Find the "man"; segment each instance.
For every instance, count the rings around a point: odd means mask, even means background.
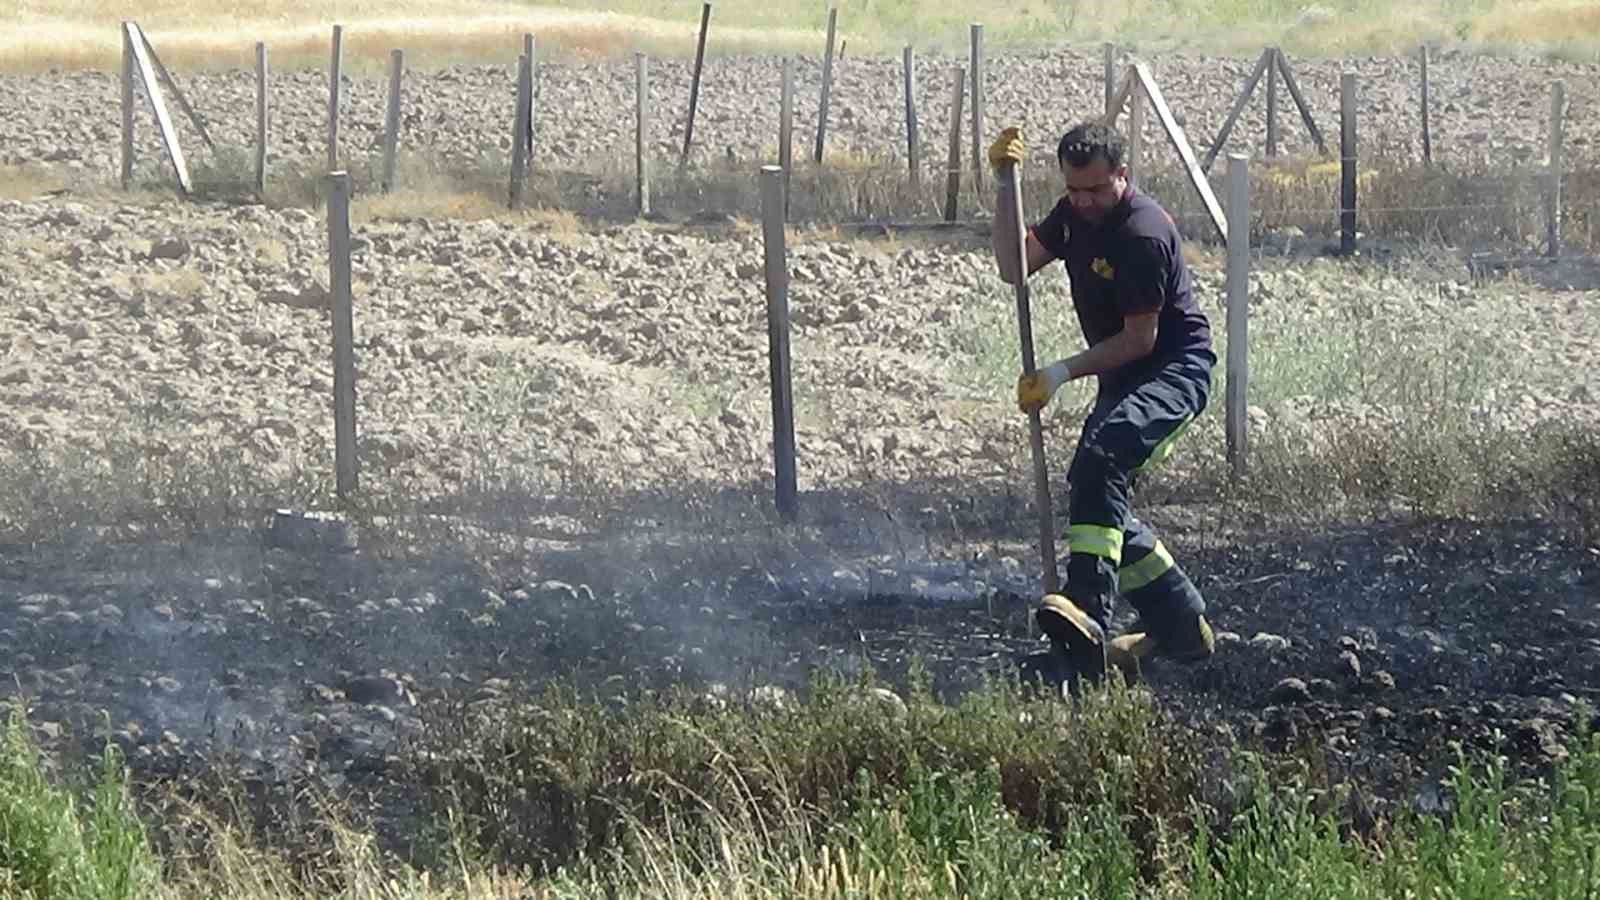
[[[1215,647],[1202,596],[1149,527],[1130,514],[1135,477],[1168,457],[1176,440],[1207,406],[1215,360],[1207,317],[1195,301],[1176,226],[1168,212],[1129,183],[1122,136],[1111,126],[1089,123],[1068,130],[1056,150],[1066,189],[1050,213],[1025,232],[1027,275],[1017,274],[1016,232],[1004,226],[1013,216],[1010,192],[1000,191],[992,243],[1002,278],[1011,285],[1060,259],[1069,277],[1074,308],[1088,348],[1019,379],[1016,400],[1024,412],[1042,408],[1065,382],[1097,375],[1097,400],[1083,428],[1068,474],[1071,485],[1066,536],[1069,551],[1064,588],[1043,598],[1035,616],[1058,656],[1070,665],[1071,682],[1101,680],[1109,663],[1131,672],[1152,655],[1191,661],[1208,657]],[[1021,165],[1026,151],[1017,128],[1006,128],[988,151],[992,166]],[[1120,592],[1138,612],[1139,622],[1124,635],[1107,642],[1113,606]]]

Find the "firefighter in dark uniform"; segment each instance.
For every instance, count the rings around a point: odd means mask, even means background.
[[[1158,202],[1131,186],[1124,158],[1125,141],[1113,127],[1091,122],[1071,128],[1060,140],[1056,152],[1065,191],[1050,213],[1026,230],[1027,276],[1060,259],[1070,279],[1072,302],[1088,348],[1019,379],[1016,399],[1023,412],[1044,407],[1064,382],[1097,375],[1096,403],[1082,430],[1068,473],[1071,488],[1066,535],[1069,554],[1061,593],[1043,596],[1035,618],[1058,656],[1070,664],[1069,680],[1099,681],[1109,663],[1131,672],[1150,656],[1194,660],[1209,658],[1215,647],[1202,596],[1151,529],[1131,514],[1131,496],[1137,476],[1169,457],[1176,441],[1208,405],[1216,360],[1207,317],[1196,302],[1175,223]],[[1010,193],[1000,191],[992,240],[1002,278],[1016,284],[1017,237],[1000,223],[1011,221]],[[1007,128],[989,149],[990,165],[1022,164],[1025,148],[1017,128]],[[1116,597],[1125,597],[1138,614],[1138,622],[1122,636],[1107,640]]]

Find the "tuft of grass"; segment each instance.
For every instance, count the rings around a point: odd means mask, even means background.
[[[20,710],[10,708],[0,740],[0,895],[25,900],[140,900],[158,883],[158,866],[138,817],[132,812],[120,756],[113,745],[108,744],[102,756],[98,779],[93,782],[87,808],[69,790],[46,777],[45,761]]]
[[[6,164],[0,166],[0,200],[25,201],[35,200],[50,192],[64,187],[66,183],[60,174],[47,167],[38,165],[18,165]]]
[[[1185,805],[1211,774],[1205,755],[1192,752],[1197,745],[1131,689],[1109,689],[1103,701],[1078,707],[1032,705],[1013,687],[998,683],[948,706],[915,689],[903,706],[884,699],[870,679],[855,683],[819,674],[805,702],[767,702],[758,694],[730,704],[717,696],[678,690],[659,697],[629,698],[615,714],[554,691],[535,705],[468,713],[436,723],[412,777],[431,786],[438,816],[459,814],[484,852],[508,865],[545,873],[627,849],[636,834],[673,827],[677,840],[694,847],[716,838],[718,822],[752,820],[815,829],[844,816],[870,822],[875,785],[915,791],[933,789],[917,782],[920,772],[989,772],[987,783],[1020,827],[1062,830],[1085,809],[1096,809],[1124,824],[1129,840],[1146,853],[1156,849],[1163,829],[1186,818]],[[695,810],[693,817],[671,816],[678,809]],[[1069,753],[1075,765],[1059,764]]]

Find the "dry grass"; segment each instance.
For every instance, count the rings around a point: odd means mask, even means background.
[[[48,5],[27,0],[2,0],[0,15],[9,25],[0,38],[0,71],[29,71],[54,67],[111,69],[121,57],[116,22],[136,19],[159,46],[169,67],[188,69],[249,65],[254,41],[266,41],[280,67],[325,64],[329,29],[336,22],[346,26],[345,53],[353,69],[381,66],[390,48],[405,45],[416,67],[451,61],[512,58],[521,32],[535,31],[547,56],[608,56],[641,48],[660,55],[692,53],[701,4],[692,0],[674,2],[563,0],[540,4],[469,0],[313,3],[303,0],[273,4],[269,13],[252,4],[212,2],[201,7],[172,0],[143,0],[131,7],[98,0],[69,0]],[[1113,40],[1147,49],[1253,50],[1272,42],[1299,56],[1407,51],[1423,40],[1481,48],[1507,47],[1591,59],[1600,51],[1600,7],[1590,0],[1481,0],[1477,2],[1366,0],[1311,5],[1291,0],[1036,0],[999,7],[970,0],[937,4],[921,0],[846,0],[840,4],[840,37],[854,53],[893,51],[908,41],[928,50],[960,51],[970,22],[984,22],[987,42],[995,48]],[[784,3],[717,5],[710,53],[794,50],[815,51],[821,43],[828,5],[818,0],[790,0]]]
[[[114,748],[80,786],[49,775],[20,715],[7,717],[0,779],[0,895],[37,900],[338,897],[354,900],[494,900],[592,897],[753,898],[1059,898],[1152,896],[1178,898],[1303,897],[1309,884],[1326,886],[1317,896],[1593,897],[1596,888],[1600,746],[1585,723],[1549,784],[1522,782],[1502,759],[1466,750],[1448,778],[1449,815],[1398,810],[1363,823],[1354,812],[1372,807],[1366,790],[1320,767],[1252,757],[1218,738],[1185,731],[1159,715],[1147,694],[1113,687],[1079,707],[1029,701],[1002,685],[950,706],[917,691],[892,712],[868,692],[842,684],[820,688],[789,712],[730,704],[722,712],[650,700],[616,710],[553,696],[503,713],[521,726],[513,730],[476,718],[463,742],[425,760],[423,770],[442,779],[412,782],[425,802],[409,820],[403,859],[380,850],[376,833],[350,821],[320,787],[285,796],[284,787],[203,778],[133,787]],[[260,816],[294,816],[297,828],[269,836],[257,823]]]
[[[1470,27],[1470,38],[1486,45],[1530,45],[1546,47],[1564,55],[1593,57],[1595,36],[1600,34],[1600,4],[1593,2],[1574,2],[1534,4],[1499,4],[1476,19]]]
[[[196,13],[190,5],[158,1],[131,8],[88,2],[59,4],[47,14],[20,15],[21,23],[0,34],[0,71],[38,71],[52,67],[111,71],[120,66],[121,46],[117,22],[127,18],[137,22],[160,51],[163,63],[175,70],[197,70],[251,66],[256,41],[267,43],[275,69],[326,65],[332,24],[343,25],[343,55],[351,72],[380,71],[393,47],[406,47],[409,67],[420,68],[462,60],[515,59],[523,33],[536,33],[542,58],[607,57],[641,48],[660,55],[692,52],[696,39],[696,24],[606,12],[572,11],[465,0],[411,4],[343,3],[332,6],[304,3],[274,4],[271,16],[236,10],[229,4]],[[806,31],[784,30],[760,31],[723,27],[718,29],[719,50],[773,51],[816,44],[817,36]]]
[[[32,200],[46,193],[63,187],[66,183],[59,173],[41,166],[0,165],[0,200]]]

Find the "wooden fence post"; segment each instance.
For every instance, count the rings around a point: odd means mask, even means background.
[[[1115,60],[1116,54],[1115,45],[1110,42],[1104,42],[1103,48],[1104,91],[1105,101],[1105,112],[1108,117],[1113,112],[1112,107],[1115,98],[1117,86],[1115,82]]]
[[[186,197],[192,195],[192,185],[184,156],[153,67],[148,43],[137,23],[127,22],[124,27],[125,46],[131,48],[133,61],[151,108],[159,134],[167,153],[182,194]]]
[[[695,59],[691,82],[691,87],[683,147],[678,169],[681,174],[687,167],[691,150],[692,138],[702,74],[709,21],[712,10],[712,3],[707,0],[703,5]]]
[[[166,68],[146,35],[139,29],[139,41],[144,54],[155,74],[171,93],[179,108],[189,120],[208,149],[215,152],[215,145],[210,136],[203,119],[188,101],[177,82]]]
[[[351,278],[351,252],[349,210],[351,194],[351,181],[348,171],[334,171],[327,176],[330,291],[333,331],[334,395],[337,493],[341,501],[348,501],[356,490],[358,477],[356,446],[356,405],[353,339],[353,304]]]
[[[955,222],[957,214],[961,174],[960,167],[962,110],[965,74],[961,66],[950,69],[950,76],[952,96],[950,115],[950,129],[948,141],[948,153],[946,173],[947,177],[944,217],[947,222]]]
[[[1208,172],[1217,155],[1223,150],[1227,139],[1242,113],[1262,75],[1268,68],[1276,65],[1276,58],[1269,48],[1263,51],[1240,93],[1236,97],[1216,137],[1201,163],[1201,170]],[[1108,108],[1108,117],[1111,112]]]
[[[1151,106],[1161,130],[1165,132],[1171,145],[1183,163],[1190,182],[1200,196],[1219,239],[1226,240],[1227,220],[1205,174],[1202,170],[1192,147],[1166,101],[1163,93],[1146,63],[1136,61],[1130,74],[1130,87],[1142,93]]]
[[[1430,122],[1430,110],[1428,60],[1428,47],[1423,43],[1419,48],[1420,82],[1420,109],[1422,152],[1424,166],[1431,166],[1432,160]]]
[[[509,207],[514,210],[522,208],[527,162],[527,138],[529,107],[529,97],[531,93],[531,80],[530,59],[525,55],[519,55],[518,63],[512,137],[512,153],[509,192]]]
[[[121,26],[123,50],[121,81],[121,166],[120,179],[123,190],[130,187],[134,168],[134,132],[135,122],[134,99],[134,75],[135,61],[128,22],[124,21]]]
[[[388,193],[394,189],[397,161],[398,135],[400,123],[402,81],[404,62],[404,53],[402,49],[392,49],[385,124],[382,184],[382,191]]]
[[[837,7],[830,7],[827,28],[827,35],[822,77],[821,94],[815,145],[813,157],[818,165],[822,162],[826,128],[829,109],[836,34]]]
[[[1265,158],[1271,160],[1278,156],[1279,135],[1278,116],[1278,82],[1280,71],[1278,48],[1267,48],[1272,57],[1272,62],[1267,68],[1265,121],[1266,127],[1265,150]]]
[[[792,57],[785,56],[782,64],[780,110],[779,165],[783,169],[784,191],[784,207],[785,217],[789,215],[793,164],[794,75],[795,65]]]
[[[1136,76],[1129,73],[1135,83],[1128,100],[1128,114],[1126,138],[1126,162],[1128,169],[1128,179],[1131,184],[1137,185],[1142,169],[1142,153],[1145,93]]]
[[[970,144],[974,191],[982,192],[984,181],[984,170],[986,155],[983,144],[984,134],[984,67],[983,40],[984,26],[980,23],[971,23],[970,28],[970,59],[969,63],[971,78],[971,126]]]
[[[776,508],[785,521],[793,521],[797,510],[797,481],[787,288],[788,276],[786,259],[783,173],[781,167],[768,165],[761,168],[761,185],[765,272],[769,337],[769,372],[772,410]]]
[[[330,171],[338,170],[339,110],[339,104],[342,73],[342,25],[333,25],[330,68],[330,88],[328,106],[328,167]]]
[[[908,170],[910,183],[913,189],[920,188],[920,148],[917,111],[915,99],[914,51],[912,46],[907,45],[903,51],[904,85]]]
[[[1551,86],[1550,111],[1547,143],[1548,165],[1548,184],[1546,206],[1547,229],[1546,256],[1553,259],[1560,256],[1562,208],[1562,181],[1564,165],[1563,148],[1565,92],[1565,82],[1557,79]]]
[[[1327,154],[1325,142],[1303,94],[1300,90],[1292,68],[1281,48],[1272,48],[1272,54],[1276,68],[1301,117],[1302,121],[1321,154]]]
[[[264,195],[269,138],[268,119],[268,53],[264,43],[258,41],[255,46],[256,68],[256,136],[255,159],[255,187],[258,197]]]
[[[1348,255],[1353,253],[1356,247],[1357,191],[1356,77],[1354,72],[1343,72],[1340,79],[1341,171],[1341,253]]]
[[[636,175],[637,210],[640,216],[649,216],[651,209],[648,150],[648,62],[644,52],[635,52],[636,72]]]
[[[527,124],[524,139],[526,147],[525,166],[530,172],[533,166],[534,142],[539,78],[537,61],[535,35],[525,32],[523,54],[528,59],[529,78],[529,92],[526,105],[527,110],[526,117]]]
[[[1246,469],[1248,445],[1248,287],[1250,244],[1250,221],[1247,155],[1229,154],[1228,179],[1226,301],[1226,375],[1227,379],[1225,419],[1227,454],[1234,478],[1242,475]]]

